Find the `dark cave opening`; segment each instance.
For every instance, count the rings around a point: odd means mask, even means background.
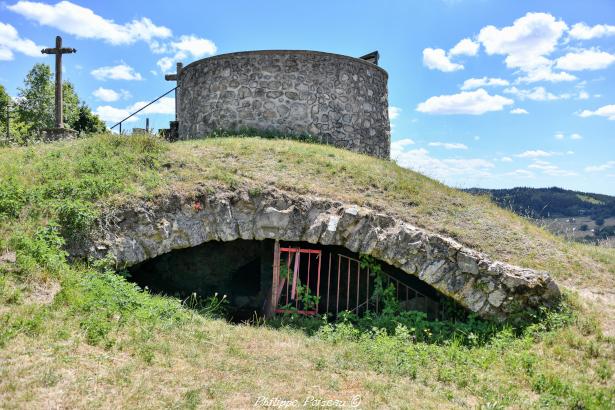
[[[237,240],[228,242],[211,241],[195,247],[176,250],[145,261],[128,269],[131,280],[149,291],[185,299],[194,293],[203,299],[217,294],[226,295],[228,302],[228,319],[235,321],[248,320],[257,316],[279,313],[326,314],[335,318],[339,312],[348,311],[359,315],[382,308],[382,303],[374,292],[377,285],[376,276],[361,260],[359,255],[339,246],[328,246],[299,242],[281,242],[277,248],[274,240]],[[424,311],[431,320],[440,317],[442,300],[448,299],[436,290],[416,277],[378,260],[382,270],[381,279],[384,286],[391,286],[397,299],[404,310]]]

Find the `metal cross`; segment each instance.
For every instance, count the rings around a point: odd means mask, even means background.
[[[77,50],[73,48],[62,48],[62,39],[60,36],[56,36],[56,48],[47,48],[40,50],[44,54],[55,54],[55,128],[64,128],[63,119],[63,107],[62,84],[62,55],[65,54],[76,53]]]
[[[183,68],[183,63],[179,62],[177,63],[176,64],[176,73],[174,74],[166,74],[165,76],[165,80],[168,81],[175,81],[177,82],[177,86],[179,86],[179,77]],[[175,93],[175,119],[177,122],[178,102],[178,93],[176,88]]]

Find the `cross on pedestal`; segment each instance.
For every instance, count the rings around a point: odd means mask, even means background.
[[[44,54],[55,54],[55,128],[64,128],[63,119],[63,108],[62,85],[62,55],[65,54],[76,53],[77,50],[73,48],[62,48],[62,39],[60,36],[56,36],[56,48],[47,48],[40,51]]]
[[[165,80],[168,81],[175,81],[177,82],[177,86],[179,86],[179,77],[181,72],[183,68],[183,63],[179,62],[177,63],[176,64],[176,73],[174,74],[166,74],[165,76]],[[178,93],[176,88],[175,93],[175,119],[177,122],[178,102]]]

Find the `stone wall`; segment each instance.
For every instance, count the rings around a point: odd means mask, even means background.
[[[387,159],[390,153],[390,127],[388,113],[387,73],[375,64],[352,57],[312,51],[255,51],[220,55],[193,62],[181,70],[179,77],[178,107],[179,139],[199,138],[218,130],[228,131],[249,128],[299,135],[309,134],[321,142]]]
[[[547,273],[522,268],[493,260],[486,255],[467,248],[450,238],[429,232],[400,220],[366,208],[313,197],[293,195],[273,190],[258,195],[239,190],[198,194],[194,197],[164,197],[152,202],[129,203],[123,208],[110,210],[101,218],[99,226],[89,242],[80,243],[81,248],[71,250],[72,255],[96,259],[111,255],[122,265],[133,265],[177,249],[193,247],[209,241],[232,241],[238,239],[273,239],[341,246],[353,252],[370,255],[416,277],[479,315],[500,320],[528,309],[555,303],[559,296],[559,288]]]

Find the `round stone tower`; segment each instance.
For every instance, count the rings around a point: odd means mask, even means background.
[[[184,67],[178,74],[177,114],[179,139],[201,138],[216,131],[237,131],[243,129],[252,129],[299,135],[309,135],[321,142],[358,152],[388,159],[390,152],[390,126],[388,112],[387,72],[373,62],[363,59],[329,53],[310,51],[271,50],[231,53],[198,60]]]

